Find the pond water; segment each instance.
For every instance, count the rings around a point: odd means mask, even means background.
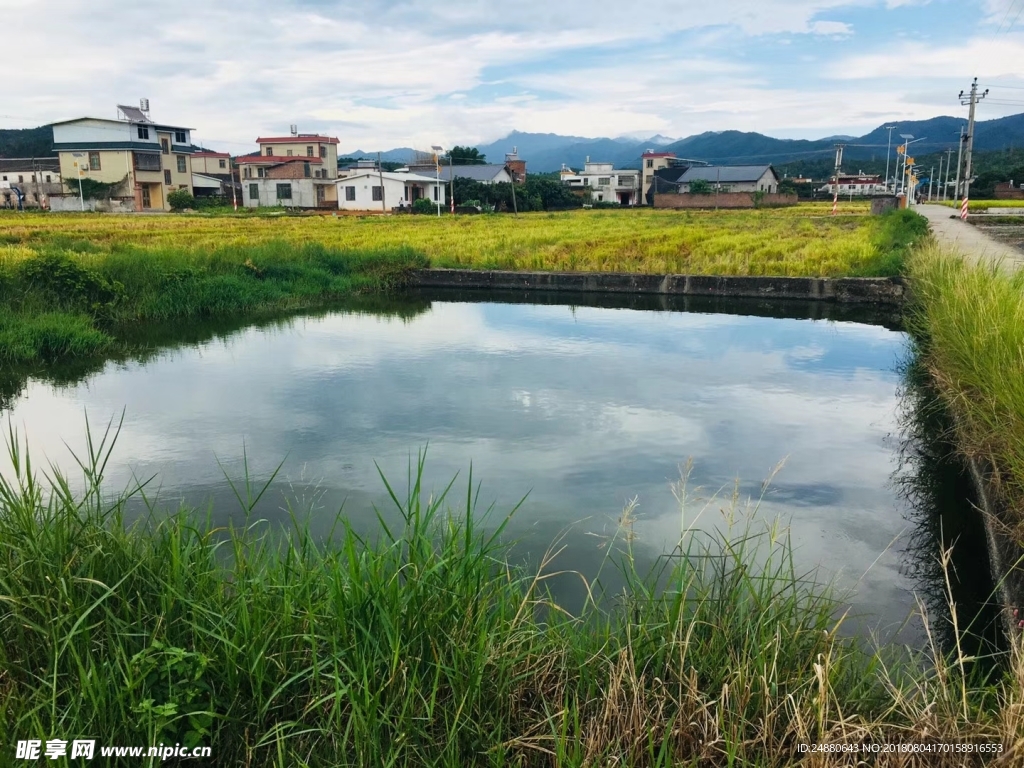
[[[247,328],[159,352],[145,361],[111,362],[72,385],[29,380],[8,411],[10,419],[30,439],[34,454],[70,468],[69,448],[83,449],[86,412],[94,428],[124,412],[124,425],[106,478],[115,489],[154,474],[163,504],[212,502],[216,521],[242,516],[224,477],[242,478],[245,459],[254,478],[263,479],[282,461],[281,473],[258,511],[265,517],[286,521],[285,500],[313,511],[313,526],[333,520],[339,506],[361,531],[377,525],[372,506],[389,504],[377,468],[403,489],[410,459],[427,447],[427,487],[438,491],[460,472],[454,504],[465,498],[465,480],[470,464],[485,507],[493,501],[497,517],[526,497],[508,529],[527,559],[535,560],[560,534],[567,546],[556,565],[592,575],[605,557],[601,539],[612,532],[625,505],[636,498],[635,550],[649,563],[679,540],[681,520],[706,528],[719,525],[735,486],[742,500],[761,497],[761,483],[781,463],[756,512],[762,519],[780,518],[789,525],[799,569],[819,567],[850,595],[851,627],[918,642],[918,629],[900,627],[914,608],[915,579],[908,533],[914,524],[893,478],[899,463],[900,370],[909,346],[903,332],[878,318],[818,319],[823,305],[598,300],[627,306],[586,306],[590,298],[440,295],[411,297],[403,312],[336,311]],[[688,505],[683,513],[671,487],[691,458]],[[579,600],[579,580],[562,580],[566,601]]]

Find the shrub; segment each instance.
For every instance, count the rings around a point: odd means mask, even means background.
[[[172,210],[179,211],[189,208],[195,208],[195,201],[193,195],[186,189],[181,189],[170,192],[167,197],[168,202]]]
[[[701,195],[705,195],[710,194],[712,190],[709,182],[704,179],[696,179],[689,183],[689,190],[690,194]]]
[[[437,212],[437,204],[429,200],[421,198],[413,202],[412,209],[414,213],[423,214],[433,214]]]

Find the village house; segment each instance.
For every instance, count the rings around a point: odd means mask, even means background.
[[[618,203],[625,206],[633,206],[641,203],[639,194],[641,170],[614,169],[613,163],[593,163],[587,156],[583,171],[578,173],[563,165],[560,175],[560,180],[574,191],[584,195],[589,195],[591,202],[605,202]]]
[[[439,171],[434,164],[426,164],[420,163],[407,166],[409,172],[426,176],[440,177],[441,182],[450,182],[453,177],[469,179],[484,184],[511,183],[513,178],[512,173],[507,165],[501,164],[487,164],[457,165],[453,166],[441,165]]]
[[[416,200],[426,199],[435,204],[439,202],[442,208],[446,207],[446,188],[443,179],[439,184],[434,176],[402,172],[383,172],[375,170],[364,170],[355,172],[337,180],[337,206],[340,210],[379,212],[410,208]]]
[[[338,177],[337,138],[313,134],[295,134],[289,136],[256,138],[259,149],[256,153],[240,156],[235,159],[242,194],[241,201],[245,207],[281,206],[295,208],[336,208],[337,198],[336,181]]]
[[[118,105],[118,119],[91,118],[87,117],[53,123],[54,148],[58,153],[61,178],[66,182],[80,178],[110,185],[108,198],[117,199],[123,210],[168,210],[167,193],[180,188],[193,194],[191,158],[193,150],[189,128],[154,122],[141,108]]]
[[[656,178],[660,178],[657,172],[667,169],[676,167],[679,161],[674,153],[668,152],[656,152],[649,148],[641,155],[641,199],[648,204],[652,204],[652,196],[655,191],[660,192],[668,191],[660,188],[652,190]]]
[[[192,153],[192,171],[196,174],[202,174],[208,176],[219,176],[230,177],[232,168],[230,154],[208,151],[201,151]]]
[[[259,154],[269,157],[283,158],[300,157],[320,160],[318,169],[322,174],[318,178],[338,179],[338,156],[337,152],[338,138],[312,134],[296,133],[290,136],[276,137],[260,137],[255,140],[259,146]]]
[[[863,174],[853,175],[839,175],[839,195],[846,196],[882,195],[887,192],[885,184],[879,175],[867,175]],[[826,185],[821,187],[818,191],[833,193],[835,192],[836,177],[832,175]]]
[[[236,158],[242,190],[242,205],[249,208],[276,206],[300,208],[334,208],[337,202],[335,178],[329,178],[321,158],[304,156],[272,156],[253,154]]]
[[[48,208],[49,198],[54,195],[61,195],[63,191],[58,158],[46,157],[44,158],[0,158],[0,207],[9,208],[19,208],[19,199],[23,208]]]
[[[691,184],[696,181],[706,182],[712,191],[774,194],[778,192],[780,178],[771,164],[765,165],[713,166],[697,166],[688,168],[677,180],[678,192],[683,194],[690,193]]]

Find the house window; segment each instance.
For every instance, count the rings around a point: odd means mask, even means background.
[[[137,134],[139,139],[148,140],[149,138],[149,131],[148,127],[142,126],[137,126]]]
[[[256,183],[249,183],[249,193],[250,199],[259,199],[259,185]]]
[[[186,132],[182,131],[175,131],[174,136],[174,141],[179,144],[185,144],[187,140]]]
[[[226,160],[224,159],[219,159],[219,167],[222,168],[226,168]]]
[[[163,171],[164,179],[164,183],[167,185],[171,185],[172,181],[171,176],[171,172],[168,168]]]
[[[611,186],[611,177],[598,177],[598,186]]]
[[[268,146],[266,149],[266,155],[269,156],[273,156],[273,148]]]
[[[51,177],[49,174],[45,176],[45,179],[48,184],[49,183],[51,182]]]
[[[439,196],[439,189],[437,185],[433,185],[433,199],[438,202]]]
[[[373,186],[372,189],[372,201],[383,201],[383,188],[380,186]]]
[[[186,157],[183,155],[177,155],[176,158],[177,171],[180,173],[186,173],[187,169],[186,161]]]
[[[346,201],[356,201],[356,186],[345,186],[345,197]]]
[[[646,167],[649,168],[653,168],[653,159],[647,159],[646,162]]]
[[[100,154],[97,150],[97,152],[89,152],[88,155],[89,169],[96,171],[101,170],[101,165]]]
[[[306,149],[306,155],[310,157],[314,156],[313,147],[311,146],[307,146]]]
[[[18,181],[19,183],[23,183],[24,180],[23,175],[19,175],[18,177]]]
[[[280,183],[276,185],[276,197],[280,200],[291,200],[292,196],[292,185],[289,183]]]
[[[293,150],[289,149],[286,152],[287,156],[293,156]]]
[[[257,169],[257,177],[262,178],[265,176],[265,169],[261,167]]]
[[[243,173],[243,177],[246,178],[251,178],[251,170],[249,167],[245,167]]]
[[[303,162],[304,177],[308,178],[311,177],[311,168],[309,162]]]
[[[325,147],[321,145],[319,148],[319,153],[321,158],[326,158],[327,154],[327,152],[326,147]]]
[[[585,186],[589,186],[589,178],[586,178],[586,176],[583,180],[583,185]]]

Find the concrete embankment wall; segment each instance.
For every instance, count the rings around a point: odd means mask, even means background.
[[[799,198],[794,194],[763,194],[757,199],[757,193],[743,192],[723,192],[718,194],[666,193],[654,194],[653,207],[664,209],[745,209],[758,207],[763,208],[791,206],[797,204]]]
[[[523,272],[485,270],[429,269],[409,272],[407,284],[412,287],[432,288],[486,289],[629,293],[815,300],[896,305],[904,299],[904,282],[899,278],[823,278],[669,275],[650,275],[625,273]]]

